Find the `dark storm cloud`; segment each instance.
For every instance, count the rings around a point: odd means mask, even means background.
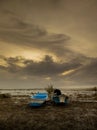
[[[5,1],[1,1],[0,8],[0,40],[4,41],[7,43],[15,44],[22,47],[30,47],[44,50],[48,53],[49,52],[53,53],[57,56],[63,57],[66,56],[72,58],[72,56],[76,57],[77,53],[71,50],[73,49],[68,49],[67,45],[72,38],[65,31],[66,26],[68,27],[72,27],[70,32],[71,34],[72,30],[76,30],[79,32],[76,34],[76,38],[80,31],[84,35],[88,35],[88,32],[85,32],[90,30],[93,33],[89,35],[88,39],[91,38],[92,34],[94,38],[96,36],[94,33],[97,29],[94,27],[97,27],[95,22],[96,16],[94,13],[93,16],[92,14],[94,23],[92,24],[91,10],[90,9],[90,13],[87,14],[87,13],[91,7],[93,8],[95,13],[96,8],[96,4],[97,2],[94,0],[91,2],[87,0],[79,1],[81,0],[69,0],[71,1],[65,0],[41,0],[43,1],[37,0],[7,0],[3,0]],[[60,33],[51,33],[49,30],[49,26],[50,26],[56,30],[58,29],[61,30],[64,28],[64,34],[59,32]],[[92,26],[96,30],[92,31]],[[88,24],[90,28],[86,28]],[[76,47],[75,43],[73,43],[75,45],[75,49]],[[90,14],[89,18],[88,14]],[[88,44],[88,41],[84,41],[87,42]],[[79,51],[82,53],[84,52]],[[83,26],[81,24],[82,22]],[[77,24],[79,23],[80,25]]]
[[[56,80],[60,80],[60,82],[62,81],[66,82],[68,81],[72,82],[72,80],[75,85],[77,84],[84,85],[96,85],[97,83],[97,59],[95,58],[87,59],[89,58],[82,57],[82,60],[89,60],[90,61],[86,64],[82,64],[82,63],[81,59],[79,59],[77,58],[66,63],[66,62],[64,63],[54,62],[51,56],[47,55],[46,55],[42,61],[38,62],[36,62],[32,60],[28,60],[22,57],[18,57],[12,58],[13,57],[6,58],[8,57],[1,56],[0,59],[4,60],[8,66],[0,65],[0,71],[3,72],[11,74],[14,76],[15,75],[17,75],[17,77],[21,77],[24,76],[29,77],[33,77],[35,81],[39,77],[44,78],[49,77],[53,78],[53,80],[57,82]],[[70,70],[76,70],[66,75],[60,75],[64,72],[66,72]],[[16,63],[22,63],[23,65],[24,66],[20,66]],[[16,76],[15,78],[17,79]]]
[[[58,76],[58,74],[60,74],[65,71],[72,69],[77,68],[82,65],[79,63],[71,62],[73,63],[57,63],[53,61],[52,57],[51,57],[47,55],[48,56],[45,56],[44,60],[38,63],[34,63],[36,62],[27,65],[24,69],[24,72],[30,74],[31,75],[35,74],[36,75],[51,76]]]
[[[45,77],[43,78],[49,77],[54,78],[55,81],[55,78],[63,82],[68,81],[72,81],[76,84],[85,85],[83,84],[90,85],[96,85],[97,83],[97,59],[95,58],[89,59],[90,62],[84,65],[80,62],[82,61],[78,59],[77,58],[66,63],[66,62],[64,63],[54,62],[51,56],[46,55],[42,61],[38,62],[36,62],[32,60],[28,60],[22,57],[18,57],[12,58],[13,57],[6,58],[8,57],[1,56],[2,60],[4,60],[7,64],[7,66],[1,65],[0,66],[0,71],[4,70],[4,71],[14,75],[14,74],[18,75],[18,77],[24,76],[31,77]],[[64,72],[66,72],[70,70],[75,70],[75,71],[70,73],[66,75],[59,75],[62,74]],[[23,63],[23,66],[20,66],[16,63]],[[82,59],[86,60],[83,58],[82,58]],[[37,78],[33,79],[36,80],[36,79]]]
[[[74,72],[73,72],[70,74],[66,76],[65,75],[65,79],[70,79],[68,80],[75,81],[78,85],[80,82],[80,85],[96,85],[97,83],[97,58],[95,58],[90,60],[92,61],[87,64],[80,67]]]
[[[81,66],[82,65],[78,62],[73,61],[69,63],[60,63],[54,62],[51,56],[46,55],[42,61],[38,62],[36,62],[32,60],[27,60],[19,57],[13,58],[9,57],[11,58],[4,58],[5,62],[6,60],[7,66],[5,67],[3,67],[3,64],[0,68],[0,69],[4,69],[9,72],[12,73],[17,73],[21,75],[22,74],[30,76],[37,76],[35,75],[40,76],[57,76],[65,71],[69,71],[68,70],[77,68]],[[21,68],[18,64],[17,66],[17,61],[18,63],[20,62],[21,64],[21,62],[25,65],[22,67]]]
[[[13,57],[15,58],[11,57],[7,58],[8,57],[3,57],[1,58],[5,60],[3,61],[6,61],[9,65],[14,64],[16,63],[24,60],[21,56],[17,56],[19,57]]]
[[[0,55],[0,59],[5,61],[5,62],[7,66],[1,65],[0,64],[0,69],[3,70],[7,71],[11,73],[15,73],[20,71],[21,69],[21,67],[16,64],[21,62],[21,63],[25,60],[21,57],[14,57],[16,58],[10,57],[8,58],[4,56]]]
[[[25,0],[15,1],[10,0],[5,2],[2,2],[0,11],[1,9],[0,16],[3,18],[1,19],[0,20],[0,40],[1,40],[10,44],[15,44],[22,47],[27,47],[45,50],[45,51],[49,52],[54,53],[58,56],[63,56],[64,52],[67,53],[68,53],[69,50],[66,48],[65,50],[65,45],[70,39],[71,38],[67,35],[60,33],[51,33],[47,31],[48,30],[43,27],[38,25],[33,22],[27,21],[27,19],[25,19],[26,13],[24,14],[25,10],[26,10],[28,16],[31,11],[33,15],[33,8],[35,9],[34,4],[36,7],[38,6],[42,7],[43,5],[43,4],[47,6],[45,7],[51,8],[48,6],[54,6],[54,4],[58,6],[59,0],[43,0],[42,2],[38,0],[33,0],[23,1]],[[28,7],[31,5],[32,5],[32,7]],[[24,7],[27,9],[24,10]],[[32,18],[34,17],[36,16],[32,16]],[[40,18],[41,20],[41,15]],[[17,6],[18,4],[18,8]]]
[[[10,14],[11,14],[10,20],[5,23],[1,23],[0,26],[0,39],[3,41],[14,44],[21,46],[33,47],[38,48],[45,49],[49,51],[53,48],[55,48],[55,50],[58,50],[59,47],[64,51],[62,48],[63,48],[64,43],[68,43],[67,42],[70,38],[70,37],[64,34],[60,34],[50,33],[45,29],[42,27],[38,27],[40,26],[36,25],[22,21],[22,19],[19,19],[16,15],[15,17],[15,13],[14,15],[9,11],[10,12],[6,11],[4,12]]]
[[[70,38],[69,36],[62,34],[54,34],[48,33],[45,29],[41,28],[38,26],[32,24],[26,23],[22,21],[18,20],[14,20],[16,21],[9,27],[10,26],[2,27],[1,28],[0,35],[0,39],[9,43],[9,44],[12,43],[22,47],[25,46],[23,47],[28,47],[33,48],[33,47],[38,49],[42,48],[40,49],[45,50],[48,52],[54,53],[58,56],[63,56],[65,52],[66,53],[72,53],[66,48],[65,47],[68,42]]]

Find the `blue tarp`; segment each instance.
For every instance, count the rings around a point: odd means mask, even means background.
[[[32,99],[36,99],[45,100],[48,98],[48,94],[46,93],[36,93],[35,95],[31,96]]]

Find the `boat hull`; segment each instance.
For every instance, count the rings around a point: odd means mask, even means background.
[[[30,107],[39,107],[43,105],[44,103],[45,105],[45,103],[48,98],[48,94],[46,93],[38,93],[32,96],[31,97],[31,102],[29,104]]]

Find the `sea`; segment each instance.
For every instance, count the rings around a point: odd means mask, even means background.
[[[46,92],[46,90],[38,88],[36,89],[37,88],[33,89],[0,89],[0,93],[2,94],[7,93],[11,94],[13,96],[19,96],[22,95],[20,96],[26,95],[24,96],[29,96],[36,93],[41,92],[39,93]],[[92,95],[96,92],[94,91],[87,90],[75,89],[61,89],[62,94],[63,94],[73,97],[71,96],[75,97],[74,96],[76,97],[78,95],[89,95],[87,96]]]

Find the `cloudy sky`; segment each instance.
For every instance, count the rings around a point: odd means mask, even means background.
[[[49,84],[53,84],[56,87],[63,87],[65,88],[78,86],[77,87],[93,86],[97,85],[97,25],[97,0],[0,0],[0,88],[26,88],[45,87]]]

